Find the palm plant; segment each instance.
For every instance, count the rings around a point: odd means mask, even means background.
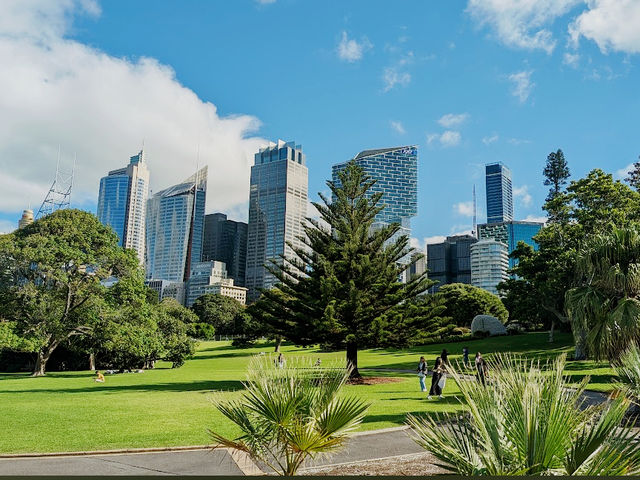
[[[631,344],[640,340],[640,231],[635,227],[616,229],[609,233],[592,237],[580,253],[576,266],[577,286],[566,293],[566,306],[571,322],[577,346],[585,346],[596,359],[608,358],[614,361]]]
[[[624,387],[628,390],[629,395],[636,404],[640,405],[640,348],[636,345],[634,345],[626,350],[621,357],[619,362],[614,365],[617,373],[622,382]]]
[[[458,385],[469,410],[468,415],[461,417],[437,415],[433,417],[421,418],[409,415],[408,422],[415,431],[414,440],[445,463],[444,468],[462,475],[615,475],[640,473],[640,451],[639,434],[628,428],[619,428],[630,402],[622,395],[601,405],[582,408],[582,394],[589,379],[584,380],[579,386],[569,388],[568,379],[563,376],[565,355],[546,364],[531,362],[510,355],[502,355],[491,362],[491,384],[485,387],[478,382],[465,380],[452,368],[451,375]]]
[[[350,372],[343,368],[321,368],[304,361],[288,361],[286,366],[279,367],[271,356],[253,357],[250,363],[245,386],[246,390],[239,400],[217,402],[216,406],[221,413],[240,428],[241,433],[238,437],[231,439],[209,430],[210,435],[217,443],[216,447],[225,447],[245,452],[255,460],[262,462],[279,475],[294,475],[307,459],[332,452],[341,447],[352,430],[362,421],[368,405],[356,398],[348,398],[339,394]]]

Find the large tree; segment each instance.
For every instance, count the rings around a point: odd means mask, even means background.
[[[35,342],[36,358],[34,376],[44,376],[47,362],[58,346],[72,337],[91,333],[93,321],[97,318],[96,311],[101,308],[106,288],[100,283],[111,276],[126,276],[129,272],[138,268],[138,261],[133,252],[124,250],[118,246],[118,240],[113,230],[105,226],[92,214],[83,211],[67,209],[55,212],[22,229],[0,237],[0,269],[4,273],[0,287],[0,316],[14,323],[16,333]]]
[[[471,285],[459,283],[455,283],[442,286],[437,294],[443,298],[444,306],[446,307],[445,314],[452,318],[455,323],[459,326],[469,328],[475,316],[480,315],[490,315],[496,317],[503,323],[507,322],[509,314],[499,297],[485,290]]]
[[[303,227],[305,235],[299,238],[306,244],[301,248],[290,246],[296,254],[295,258],[282,258],[268,267],[280,282],[274,289],[264,291],[254,309],[262,312],[262,319],[295,343],[305,345],[320,343],[336,348],[345,348],[348,366],[354,376],[358,376],[358,349],[375,343],[381,321],[395,317],[391,314],[405,303],[427,290],[433,283],[423,274],[403,283],[398,280],[407,266],[403,262],[411,252],[406,236],[399,235],[400,225],[395,223],[373,229],[374,218],[383,210],[382,193],[375,193],[372,189],[375,183],[353,160],[339,173],[338,181],[327,181],[334,201],[320,194],[323,203],[313,203],[323,220],[330,228],[322,226],[319,220],[310,219]]]
[[[198,317],[201,323],[207,323],[211,325],[215,328],[216,333],[226,335],[239,334],[239,325],[236,325],[241,322],[240,316],[243,315],[245,308],[240,302],[232,298],[218,294],[206,294],[199,297],[194,303],[192,309]]]

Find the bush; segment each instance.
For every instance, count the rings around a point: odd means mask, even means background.
[[[502,323],[506,323],[509,316],[508,312],[499,297],[477,287],[470,285],[457,283],[442,286],[436,295],[441,296],[444,300],[446,306],[445,315],[453,318],[454,322],[459,326],[464,327],[470,327],[472,320],[478,315],[490,315],[499,319]]]
[[[188,335],[194,338],[202,340],[213,340],[215,336],[215,329],[212,325],[205,323],[194,323],[188,325]]]

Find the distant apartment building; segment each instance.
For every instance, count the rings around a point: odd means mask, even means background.
[[[303,223],[307,214],[308,196],[308,173],[305,156],[300,145],[280,140],[275,144],[271,144],[255,153],[255,162],[251,169],[245,283],[248,290],[247,298],[251,302],[259,297],[260,289],[268,289],[277,283],[276,278],[264,268],[270,260],[280,261],[281,256],[296,257],[287,242],[297,247],[304,248],[304,244],[297,238],[304,234]]]
[[[205,215],[202,261],[216,260],[225,263],[228,275],[234,282],[238,286],[245,286],[245,281],[247,243],[247,231],[248,227],[247,223],[229,220],[225,214],[219,213]]]
[[[509,266],[508,249],[507,244],[491,239],[480,240],[471,247],[471,284],[496,295],[498,295],[497,285],[509,278],[507,271]]]
[[[126,167],[110,171],[107,176],[101,178],[100,183],[97,212],[98,219],[105,225],[110,226],[118,236],[120,246],[135,250],[141,263],[144,263],[145,247],[145,233],[146,205],[149,189],[149,173],[146,163],[143,149],[137,155],[130,157],[130,162]]]
[[[145,285],[149,288],[157,293],[159,302],[168,298],[172,298],[182,305],[185,305],[186,293],[186,287],[185,282],[176,282],[164,280],[146,280]]]
[[[514,220],[513,196],[511,171],[503,164],[499,162],[497,163],[488,164],[485,166],[486,178],[486,193],[487,223],[491,224],[494,223],[508,222]]]
[[[435,292],[443,285],[454,283],[460,283],[471,284],[471,247],[478,241],[476,237],[471,235],[458,235],[447,237],[443,242],[427,245],[427,267],[429,279],[439,282],[430,291]]]
[[[544,223],[523,221],[511,221],[507,222],[493,223],[482,224],[478,225],[478,236],[480,240],[493,239],[506,244],[510,255],[515,250],[519,242],[521,241],[531,246],[537,251],[538,245],[533,238],[540,230],[544,225]],[[509,268],[513,268],[517,263],[516,259],[509,258]]]
[[[233,278],[228,278],[227,273],[226,266],[223,262],[215,261],[206,261],[197,263],[192,266],[191,275],[187,283],[186,306],[191,307],[200,296],[207,294],[218,294],[233,298],[242,304],[246,304],[246,288],[235,285]]]
[[[33,223],[34,219],[34,215],[33,210],[29,209],[25,209],[18,223],[18,229],[21,229]]]
[[[155,194],[148,200],[147,207],[146,242],[146,279],[151,280],[164,280],[172,282],[184,282],[188,281],[192,265],[201,261],[207,181],[207,168],[206,166],[181,183],[165,189]]]
[[[401,225],[400,235],[410,235],[411,230],[410,219],[417,215],[417,198],[418,182],[417,178],[418,162],[418,151],[415,145],[395,147],[361,151],[352,159],[365,170],[367,175],[377,182],[369,191],[369,195],[382,193],[381,204],[384,204],[384,208],[375,218],[374,228],[396,222]],[[338,173],[347,166],[349,161],[333,165],[332,170],[332,180],[340,185]]]

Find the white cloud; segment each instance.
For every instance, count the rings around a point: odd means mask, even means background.
[[[549,28],[556,19],[566,14],[575,6],[583,2],[585,0],[469,0],[467,10],[476,21],[482,26],[488,26],[493,29],[499,40],[507,46],[532,50],[539,49],[551,54],[555,47],[556,42]]]
[[[563,54],[563,63],[573,68],[577,68],[579,63],[580,57],[580,55],[576,53],[574,54],[567,52]]]
[[[190,176],[196,168],[198,149],[200,166],[207,164],[210,171],[207,200],[208,210],[241,211],[246,217],[249,172],[254,153],[266,140],[251,136],[260,125],[259,119],[248,115],[219,116],[215,104],[201,99],[191,90],[180,84],[171,68],[151,58],[129,59],[115,57],[65,37],[74,16],[81,13],[100,14],[94,2],[69,0],[32,2],[3,0],[0,4],[0,93],[0,179],[0,184],[9,186],[0,193],[0,212],[16,213],[30,200],[34,206],[42,200],[53,177],[59,144],[64,152],[78,154],[72,202],[96,201],[100,177],[112,169],[124,166],[145,140],[151,174],[151,186],[156,191]],[[14,195],[18,190],[29,195]]]
[[[256,0],[257,3],[264,5],[271,4],[276,2],[276,0]]]
[[[453,205],[454,212],[458,215],[469,217],[473,217],[474,213],[473,202],[460,202]]]
[[[545,216],[541,216],[529,215],[524,220],[524,221],[531,222],[546,223],[549,219]]]
[[[457,131],[447,130],[441,134],[435,133],[431,133],[427,134],[427,143],[431,145],[437,142],[443,147],[453,147],[458,145],[461,141],[461,134]]]
[[[437,236],[426,237],[424,240],[425,244],[429,245],[431,244],[435,244],[444,242],[446,240],[446,236],[440,235],[435,235]]]
[[[529,192],[527,184],[522,186],[513,188],[513,193],[514,197],[520,200],[521,204],[525,207],[531,206],[532,202],[532,197]]]
[[[417,238],[413,237],[410,237],[410,247],[418,251],[417,253],[424,253],[426,249],[426,245],[425,241],[426,239],[421,240]]]
[[[362,59],[364,52],[372,48],[373,46],[369,40],[364,36],[359,43],[356,39],[349,39],[346,31],[342,31],[341,39],[338,45],[337,50],[338,57],[342,60],[351,63],[357,62]]]
[[[406,134],[406,131],[401,121],[390,121],[391,128],[398,133],[402,135]]]
[[[569,26],[569,32],[574,44],[577,45],[581,36],[594,41],[604,54],[610,50],[630,53],[640,53],[640,2],[636,0],[588,0],[589,9],[581,13]]]
[[[483,137],[482,140],[483,143],[488,146],[489,145],[495,142],[499,139],[499,136],[497,134],[493,134],[495,135],[487,136]]]
[[[525,144],[530,144],[531,142],[531,140],[525,139],[514,138],[510,138],[506,141],[509,143],[515,146],[519,146]]]
[[[470,115],[467,113],[456,114],[450,113],[442,116],[438,121],[440,125],[446,128],[450,128],[458,126],[465,122],[469,117]]]
[[[631,163],[621,169],[617,170],[615,174],[615,178],[618,179],[622,180],[628,177],[630,170],[631,172],[634,168],[634,163]]]
[[[10,233],[17,229],[17,223],[15,222],[10,221],[2,219],[0,219],[0,234],[3,234]]]
[[[516,97],[522,103],[526,102],[530,95],[535,84],[531,81],[531,77],[532,71],[523,71],[515,73],[509,75],[508,79],[513,83],[513,87],[511,91],[512,95]]]
[[[396,67],[386,67],[383,73],[384,92],[387,92],[391,90],[396,87],[396,85],[402,86],[406,86],[410,83],[411,79],[411,74],[407,72],[402,72]]]

